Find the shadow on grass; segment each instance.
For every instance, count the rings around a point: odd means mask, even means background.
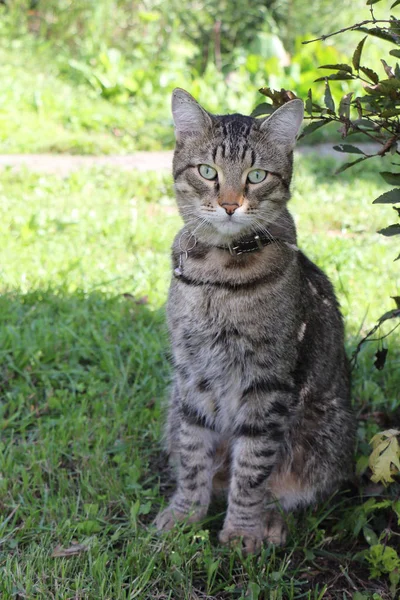
[[[1,597],[51,597],[57,588],[59,598],[80,597],[96,600],[103,598],[209,598],[220,600],[248,597],[249,590],[260,590],[261,598],[317,598],[327,584],[333,592],[325,598],[335,598],[341,589],[350,589],[347,577],[338,571],[340,565],[362,581],[362,588],[386,593],[387,586],[368,582],[368,568],[354,556],[367,545],[354,537],[353,506],[363,500],[339,494],[317,508],[299,514],[296,521],[290,517],[291,536],[287,549],[266,548],[259,557],[245,558],[217,545],[217,531],[221,527],[225,505],[223,501],[215,503],[207,521],[185,531],[181,528],[157,538],[149,523],[172,488],[170,472],[160,444],[162,421],[161,399],[165,397],[170,375],[166,354],[167,342],[163,310],[153,311],[130,296],[111,297],[101,293],[68,293],[62,290],[39,290],[26,294],[11,292],[0,296],[0,388],[1,398],[0,487],[2,567]],[[68,561],[51,557],[55,547],[73,548],[76,541],[86,549]],[[311,581],[318,595],[309,595]],[[373,411],[373,401],[365,404]]]
[[[167,345],[163,311],[150,311],[146,305],[137,304],[132,297],[110,297],[98,292],[69,294],[62,291],[38,290],[27,294],[7,293],[0,296],[0,345],[1,441],[3,449],[0,459],[3,487],[0,492],[3,505],[26,493],[25,506],[28,515],[30,498],[34,507],[45,494],[66,494],[78,491],[89,503],[104,495],[112,502],[126,494],[131,501],[135,493],[135,486],[158,488],[158,472],[149,468],[151,454],[159,452],[160,429],[162,420],[160,405],[169,383],[169,370],[166,354]]]

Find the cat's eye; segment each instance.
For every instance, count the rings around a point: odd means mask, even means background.
[[[266,171],[262,169],[254,169],[248,173],[247,178],[249,182],[254,184],[259,183],[265,180],[267,176],[267,171]]]
[[[204,178],[208,180],[213,180],[217,178],[217,170],[212,167],[206,164],[200,164],[198,168],[200,175]]]

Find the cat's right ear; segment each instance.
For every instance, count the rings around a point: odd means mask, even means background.
[[[172,97],[172,113],[175,126],[175,131],[177,140],[181,139],[186,136],[200,133],[212,125],[212,121],[211,117],[189,93],[180,88],[176,88],[173,92]]]
[[[303,101],[297,98],[289,101],[280,107],[268,117],[261,122],[260,131],[266,132],[277,142],[291,150],[293,150],[299,130],[302,124],[304,115],[304,106]]]

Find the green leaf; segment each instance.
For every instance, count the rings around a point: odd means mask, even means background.
[[[400,189],[393,189],[381,195],[373,201],[373,204],[394,204],[400,202]]]
[[[326,124],[332,122],[328,119],[322,119],[324,120],[314,121],[312,122],[305,127],[299,137],[301,138],[306,136],[310,134]]]
[[[370,574],[371,578],[377,578],[384,574],[388,574],[392,572],[400,566],[400,560],[395,549],[389,546],[381,544],[370,546],[369,550],[365,552],[365,557],[370,564]],[[373,594],[373,598],[378,600],[378,594]]]
[[[397,44],[397,41],[395,37],[387,32],[382,30],[380,27],[376,27],[368,29],[369,28],[364,27],[360,27],[356,29],[355,30],[355,31],[359,31],[378,38]]]
[[[352,75],[347,72],[343,71],[339,71],[336,73],[332,74],[328,76],[321,77],[315,80],[315,82],[330,80],[341,80],[339,81],[346,80],[350,80],[355,78]]]
[[[396,116],[400,114],[400,109],[390,109],[382,111],[381,116],[381,117],[386,118],[393,117],[391,116]]]
[[[325,89],[324,100],[326,107],[332,111],[334,114],[335,110],[335,104],[333,99],[328,81],[326,81],[325,85]]]
[[[378,84],[379,82],[379,77],[376,72],[375,73],[372,69],[365,67],[361,67],[360,65],[359,70],[362,71],[373,83]]]
[[[305,109],[307,113],[311,116],[312,116],[312,108],[313,110],[312,101],[312,90],[310,89],[308,90],[307,99],[305,103]]]
[[[261,589],[257,583],[255,582],[250,582],[247,589],[246,599],[251,600],[258,600]]]
[[[400,500],[396,500],[398,501],[393,502],[393,509],[396,514],[398,518],[398,523],[400,526]],[[399,1],[400,3],[400,0]]]
[[[263,115],[267,115],[273,113],[275,109],[271,104],[264,103],[260,103],[262,104],[257,105],[251,114],[252,117],[257,117]]]
[[[366,470],[368,466],[368,457],[364,455],[361,455],[358,459],[356,465],[356,473],[357,477],[360,477]]]
[[[394,49],[390,51],[389,54],[398,58],[400,58],[400,50]],[[400,0],[398,0],[399,2],[400,4]]]
[[[363,131],[372,131],[376,128],[374,124],[366,119],[358,119],[353,122],[354,126],[355,125]]]
[[[393,224],[377,232],[387,237],[390,237],[396,235],[400,235],[400,224]]]
[[[395,302],[397,308],[400,309],[400,296],[391,296],[391,297]]]
[[[351,66],[346,64],[341,63],[339,64],[334,64],[322,65],[317,68],[324,69],[335,69],[347,72],[351,74],[352,74],[352,68]]]
[[[382,323],[390,319],[397,318],[395,317],[400,317],[400,312],[398,309],[394,309],[394,310],[387,311],[386,313],[379,318],[378,322],[381,323]]]
[[[400,4],[400,0],[396,0],[391,6],[390,8],[392,9],[393,8]]]
[[[335,172],[335,175],[339,174],[356,164],[365,160],[368,158],[371,158],[368,156],[364,156],[351,162],[345,163],[338,168]]]
[[[377,3],[381,1],[382,0],[367,0],[367,4],[366,2],[367,5],[372,5]]]
[[[339,115],[340,117],[344,117],[348,119],[350,115],[350,105],[353,92],[344,95],[341,100],[339,106]]]
[[[87,535],[91,535],[100,531],[101,531],[102,527],[100,523],[95,520],[89,520],[91,519],[79,522],[76,526],[78,531],[83,534]]]
[[[399,79],[395,77],[393,77],[380,81],[380,86],[384,89],[382,90],[388,89],[389,91],[400,88],[400,79]]]
[[[363,532],[365,539],[369,545],[372,545],[380,543],[376,534],[371,528],[366,525],[363,528]]]
[[[353,55],[352,60],[353,65],[356,70],[359,70],[361,56],[364,44],[368,36],[365,36],[359,43]]]
[[[400,20],[396,18],[393,16],[391,16],[390,23],[389,27],[392,32],[396,34],[397,32],[397,35],[400,31]],[[397,41],[397,45],[399,45],[398,43]]]
[[[356,154],[361,154],[365,156],[365,153],[360,149],[352,145],[348,144],[340,144],[333,147],[335,151]]]
[[[385,172],[380,172],[381,177],[388,183],[391,185],[400,185],[400,172],[396,173],[384,171]]]

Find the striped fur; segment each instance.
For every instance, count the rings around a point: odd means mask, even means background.
[[[218,117],[205,112],[188,93],[178,90],[174,93],[173,108],[177,139],[173,165],[177,202],[185,225],[172,244],[173,268],[182,267],[182,277],[172,277],[167,312],[173,354],[174,376],[167,423],[168,449],[177,466],[177,488],[167,508],[157,516],[156,525],[161,530],[170,529],[177,520],[196,521],[205,517],[214,488],[227,487],[228,505],[220,540],[225,543],[242,536],[245,551],[256,552],[263,540],[283,544],[286,535],[281,511],[275,509],[276,502],[286,511],[312,503],[336,489],[352,472],[354,421],[350,406],[348,369],[344,350],[342,320],[332,286],[324,274],[297,248],[294,223],[286,207],[292,173],[292,151],[302,116],[301,101],[292,101],[264,121],[238,115]],[[235,257],[218,247],[260,230],[280,240],[256,252]],[[269,174],[264,182],[253,185],[246,181],[246,173],[253,168],[265,169]],[[216,181],[204,180],[198,172],[198,164],[209,164],[219,172]],[[230,216],[221,205],[221,197],[241,198],[241,203]],[[184,250],[193,246],[194,234],[197,244],[186,254]]]

